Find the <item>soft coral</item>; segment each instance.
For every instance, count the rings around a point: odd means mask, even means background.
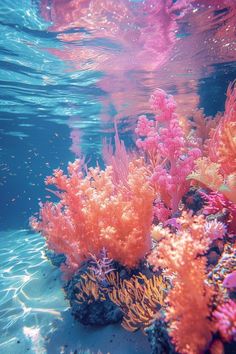
[[[59,204],[45,203],[41,208],[39,220],[31,219],[31,224],[34,229],[41,232],[45,236],[49,247],[59,253],[64,253],[67,258],[68,271],[73,273],[90,254],[98,255],[102,248],[106,248],[109,257],[128,267],[135,267],[149,250],[151,245],[150,234],[152,215],[153,189],[151,189],[147,180],[147,172],[141,159],[129,162],[128,174],[126,182],[120,182],[117,186],[113,182],[113,176],[112,167],[107,167],[104,172],[98,168],[91,168],[85,177],[80,171],[81,165],[79,159],[68,165],[68,176],[64,174],[62,170],[55,170],[53,176],[46,179],[46,184],[53,184],[61,191]]]
[[[209,306],[213,295],[213,290],[206,282],[207,277],[206,272],[206,263],[207,261],[204,255],[211,240],[205,236],[205,219],[201,216],[193,216],[184,212],[182,217],[178,219],[179,227],[176,233],[172,232],[166,233],[159,242],[156,248],[149,257],[149,262],[156,268],[161,268],[165,270],[165,273],[173,278],[173,287],[170,291],[167,297],[167,319],[169,323],[171,336],[178,352],[186,354],[196,354],[201,353],[207,348],[212,336],[213,326],[209,319],[210,315],[210,310]]]
[[[176,212],[180,201],[183,196],[188,190],[190,183],[186,178],[193,168],[195,159],[201,155],[200,150],[184,136],[184,132],[180,124],[178,115],[176,113],[176,104],[173,97],[161,89],[157,89],[150,98],[150,104],[152,109],[155,114],[155,120],[150,120],[145,116],[141,116],[138,121],[136,132],[140,137],[136,143],[138,147],[144,151],[152,174],[151,180],[157,192],[159,200],[166,205],[167,208],[172,210],[172,214]]]

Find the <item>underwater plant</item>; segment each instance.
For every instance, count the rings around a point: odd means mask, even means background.
[[[150,230],[152,221],[152,205],[154,194],[147,180],[147,171],[143,164],[142,159],[138,159],[129,163],[129,171],[125,183],[121,181],[118,185],[113,183],[113,173],[111,165],[103,171],[98,167],[89,169],[85,177],[81,171],[81,161],[77,160],[73,163],[68,164],[68,175],[63,174],[63,171],[59,169],[55,170],[53,176],[46,178],[46,185],[53,184],[58,190],[57,195],[60,199],[58,203],[47,202],[41,206],[39,219],[31,218],[31,225],[33,229],[41,233],[46,239],[48,247],[58,253],[63,253],[66,257],[66,265],[62,270],[72,274],[79,268],[82,262],[92,254],[98,256],[103,247],[106,248],[108,257],[113,259],[128,267],[135,267],[151,248]]]

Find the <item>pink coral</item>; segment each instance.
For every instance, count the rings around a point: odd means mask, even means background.
[[[172,209],[172,213],[177,211],[180,200],[187,191],[189,187],[190,183],[186,178],[193,168],[195,159],[201,155],[200,150],[194,147],[184,136],[184,132],[179,123],[178,116],[175,112],[176,108],[176,104],[172,95],[167,95],[165,91],[157,89],[151,97],[150,102],[151,107],[155,113],[155,120],[149,120],[146,116],[141,116],[138,121],[136,132],[140,137],[136,143],[138,147],[144,151],[152,172],[151,180],[156,190],[161,201],[165,204],[167,208]]]
[[[228,227],[229,232],[231,232],[235,233],[236,225],[236,204],[235,204],[230,201],[222,194],[217,192],[213,192],[209,194],[207,194],[203,192],[201,192],[202,197],[206,200],[206,204],[203,209],[203,213],[206,215],[217,215],[219,212],[226,219],[226,223]]]
[[[35,230],[41,232],[46,239],[49,247],[58,253],[64,253],[67,258],[68,271],[72,273],[79,267],[82,261],[88,258],[91,253],[97,257],[104,246],[107,251],[107,256],[119,262],[128,267],[135,267],[150,249],[151,245],[150,232],[152,217],[153,192],[147,180],[147,172],[141,159],[129,162],[127,179],[125,184],[121,181],[118,186],[114,185],[112,167],[107,167],[104,172],[98,168],[91,168],[85,177],[81,172],[81,162],[78,160],[68,165],[68,175],[64,174],[62,170],[55,170],[53,176],[46,179],[46,184],[53,184],[61,191],[58,195],[60,199],[58,204],[46,203],[41,207],[39,220],[31,219],[31,225]]]
[[[115,125],[115,151],[113,151],[113,147],[110,142],[106,142],[108,141],[106,140],[103,141],[103,158],[107,166],[112,166],[113,176],[113,184],[118,185],[121,181],[124,185],[127,181],[127,179],[129,171],[129,163],[131,159],[132,154],[130,152],[128,153],[125,146],[124,141],[120,140],[119,137],[118,130],[116,122],[115,121],[114,127]]]
[[[236,304],[233,300],[229,300],[229,301],[218,307],[216,311],[215,310],[213,314],[216,320],[216,327],[219,331],[222,337],[225,341],[229,342],[233,340],[236,340]]]

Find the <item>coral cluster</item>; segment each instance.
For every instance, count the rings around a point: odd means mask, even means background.
[[[208,247],[210,242],[209,238],[205,237],[204,220],[203,216],[193,217],[185,213],[179,220],[181,227],[176,233],[172,233],[161,240],[156,248],[149,257],[149,262],[157,268],[165,269],[166,274],[170,276],[173,275],[173,287],[170,291],[167,298],[168,305],[166,312],[166,318],[170,325],[171,335],[178,351],[181,353],[199,353],[206,349],[211,338],[212,326],[210,319],[210,305],[213,294],[212,288],[206,284],[206,257],[203,256]]]
[[[68,166],[68,175],[64,175],[62,170],[55,170],[53,177],[46,178],[46,184],[54,184],[60,192],[59,196],[60,200],[57,204],[51,202],[45,203],[40,212],[40,219],[31,218],[31,225],[36,230],[42,232],[48,243],[48,247],[56,252],[65,254],[67,258],[67,271],[73,273],[78,269],[82,261],[86,260],[90,254],[98,255],[103,247],[105,247],[109,257],[129,267],[135,267],[151,248],[150,230],[152,219],[152,211],[153,191],[147,180],[147,172],[141,159],[129,162],[129,172],[125,183],[121,182],[118,186],[113,184],[113,172],[111,167],[107,167],[104,172],[97,167],[89,169],[88,174],[84,177],[81,171],[81,161],[77,160]]]
[[[215,128],[210,130],[209,137],[207,144],[207,148],[208,156],[196,161],[195,171],[190,174],[189,178],[195,179],[214,191],[220,191],[232,202],[236,203],[236,86],[233,82],[229,87],[227,91],[227,98],[225,106],[225,112],[218,124]]]
[[[45,236],[49,250],[59,254],[62,271],[71,277],[65,288],[74,314],[82,323],[104,324],[122,321],[122,325],[129,331],[141,329],[147,333],[154,354],[164,352],[185,354],[222,353],[229,344],[235,350],[236,340],[236,193],[236,147],[235,142],[236,130],[236,88],[232,85],[228,88],[225,113],[217,116],[217,124],[210,118],[204,123],[202,110],[196,113],[193,124],[184,125],[176,112],[176,103],[172,96],[159,89],[155,91],[150,100],[153,115],[139,117],[136,130],[138,137],[136,144],[142,156],[127,152],[124,143],[120,141],[116,125],[115,151],[107,144],[104,149],[104,158],[108,165],[103,171],[100,167],[83,169],[83,160],[78,160],[69,164],[67,176],[59,169],[54,171],[53,176],[46,179],[46,183],[57,187],[53,192],[60,201],[56,203],[48,202],[41,206],[39,218],[31,218],[31,226]],[[190,130],[187,138],[184,131],[188,125]]]

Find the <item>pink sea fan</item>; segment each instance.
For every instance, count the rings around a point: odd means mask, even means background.
[[[212,241],[217,239],[221,239],[225,236],[227,229],[225,224],[214,219],[215,220],[209,221],[208,220],[205,224],[205,230],[206,236],[210,238]]]
[[[219,331],[222,337],[225,341],[229,342],[233,340],[236,340],[236,304],[233,300],[229,300],[229,301],[218,307],[216,311],[215,310],[213,314],[216,320],[216,327]]]

